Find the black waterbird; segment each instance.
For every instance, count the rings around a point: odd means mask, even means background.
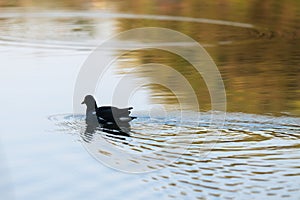
[[[129,136],[130,126],[129,122],[136,118],[136,117],[129,116],[131,112],[129,111],[133,109],[133,107],[121,108],[119,108],[111,106],[106,106],[98,107],[95,98],[91,95],[86,95],[82,104],[86,104],[87,107],[86,112],[86,122],[88,126],[88,127],[92,127],[96,128],[97,125],[103,129],[102,131],[112,134],[117,135]]]

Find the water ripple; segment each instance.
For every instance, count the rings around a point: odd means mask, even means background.
[[[184,129],[179,132],[174,131],[178,128],[174,122],[170,123],[167,119],[163,122],[147,120],[146,116],[132,122],[132,136],[125,143],[115,140],[111,143],[128,154],[128,150],[137,154],[145,154],[144,159],[160,159],[164,156],[169,157],[176,156],[170,151],[159,151],[170,145],[175,148],[186,143],[184,140],[193,139],[186,151],[175,161],[159,172],[150,174],[143,180],[147,182],[157,182],[155,190],[167,190],[170,198],[180,199],[182,196],[202,198],[210,196],[226,199],[226,198],[247,197],[275,196],[279,198],[288,197],[296,197],[300,190],[300,166],[299,162],[300,156],[299,152],[300,146],[299,138],[300,134],[299,123],[299,118],[266,116],[237,113],[229,113],[224,127],[219,127],[221,134],[217,137],[212,137],[216,130],[211,130],[208,126],[209,113],[201,113],[202,117],[199,122],[189,123],[180,122]],[[70,133],[79,135],[85,129],[84,116],[80,115],[75,116],[69,115],[56,115],[48,118],[56,124],[60,132]],[[183,143],[169,142],[176,138],[184,137]],[[99,153],[111,157],[110,152],[104,152],[99,145]],[[208,143],[216,143],[213,149],[206,149]],[[137,164],[142,160],[132,159],[128,161]],[[149,164],[149,168],[155,169],[160,166]],[[200,154],[206,150],[211,152],[206,154]],[[176,188],[175,192],[172,188]]]

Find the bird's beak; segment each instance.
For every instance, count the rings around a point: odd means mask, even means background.
[[[80,104],[85,104],[85,101],[84,101]]]

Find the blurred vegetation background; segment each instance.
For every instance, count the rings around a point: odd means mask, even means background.
[[[133,28],[149,26],[165,27],[179,31],[188,35],[202,44],[215,61],[223,77],[226,89],[228,111],[234,112],[282,114],[300,115],[300,8],[300,0],[248,0],[220,0],[212,1],[190,0],[128,0],[124,1],[106,0],[54,0],[50,1],[28,0],[0,0],[0,12],[12,10],[25,12],[62,11],[101,11],[111,13],[119,13],[136,14],[137,18],[114,17],[115,33]],[[202,108],[208,110],[210,106],[209,95],[204,83],[200,83],[196,80],[202,79],[191,68],[188,63],[168,53],[157,50],[152,51],[134,52],[124,56],[137,58],[141,64],[145,63],[154,62],[170,65],[187,77],[196,91]],[[77,37],[81,37],[79,33],[83,32],[92,37],[96,37],[102,31],[96,28],[94,19],[77,16],[70,22],[77,26],[69,31],[77,33]],[[250,28],[194,22],[193,19],[200,18],[244,23],[254,26]],[[168,19],[160,20],[152,19],[143,15],[188,17],[184,20]],[[151,89],[158,92],[164,88],[155,86]],[[170,103],[175,102],[173,98],[166,98],[163,100]],[[0,30],[4,31],[8,28],[3,25]],[[169,76],[156,77],[162,79]],[[0,20],[5,20],[4,16]]]

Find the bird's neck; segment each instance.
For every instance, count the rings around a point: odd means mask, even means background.
[[[91,104],[87,105],[86,113],[91,112],[89,111],[94,111],[92,112],[96,111],[97,107],[97,103],[95,101],[95,104]]]

